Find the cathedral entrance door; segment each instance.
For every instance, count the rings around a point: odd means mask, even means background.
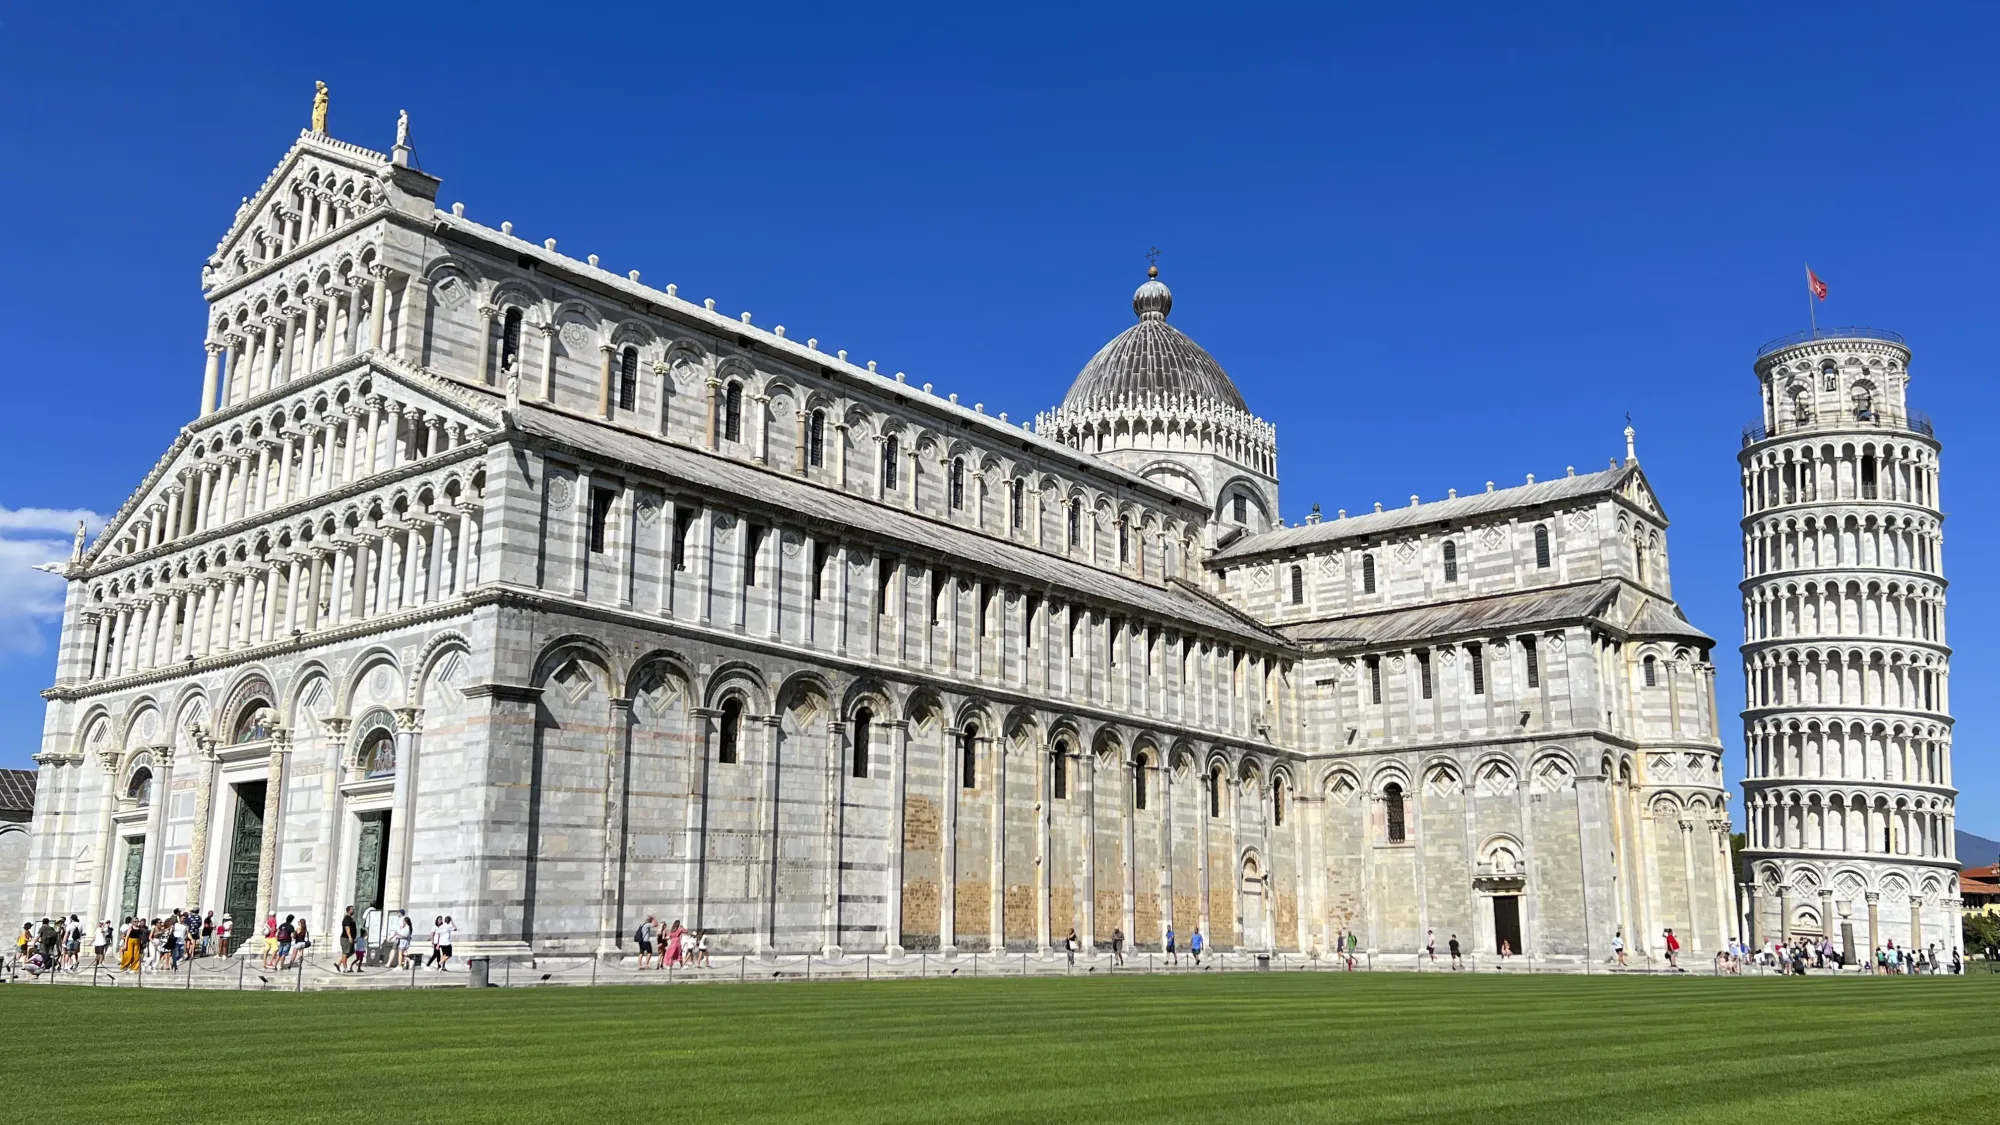
[[[233,921],[232,938],[239,946],[245,936],[261,933],[257,916],[257,898],[267,783],[262,780],[234,785],[236,802],[229,848],[223,908]]]
[[[358,836],[353,904],[364,917],[370,909],[381,909],[384,905],[384,874],[387,864],[390,813],[386,810],[359,814],[360,828]]]
[[[145,841],[143,837],[126,838],[125,862],[122,878],[121,901],[121,917],[129,919],[138,913],[140,890],[142,881]]]
[[[1494,916],[1495,948],[1497,953],[1503,941],[1510,953],[1519,954],[1523,952],[1519,909],[1520,897],[1516,895],[1494,895],[1492,900]]]

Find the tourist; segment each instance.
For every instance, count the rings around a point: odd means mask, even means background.
[[[348,905],[341,919],[338,940],[340,954],[335,967],[335,972],[346,973],[355,961],[355,948],[359,933],[358,923],[353,905]]]
[[[1615,930],[1611,945],[1617,964],[1622,967],[1629,967],[1628,963],[1626,946],[1622,934],[1622,927]]]
[[[1664,933],[1664,942],[1666,955],[1670,970],[1678,971],[1677,957],[1680,948],[1680,944],[1671,928],[1667,928]]]
[[[693,964],[705,968],[710,966],[709,939],[706,931],[700,931],[697,935]]]
[[[215,939],[217,926],[214,911],[210,910],[203,916],[200,931],[200,955],[205,956],[213,956],[216,951]]]
[[[1461,944],[1456,935],[1452,933],[1448,942],[1448,949],[1452,971],[1459,971],[1463,968]]]
[[[129,972],[137,971],[141,968],[143,954],[142,947],[144,931],[142,920],[128,916],[122,924],[123,941],[120,956],[120,969]]]
[[[379,961],[383,958],[387,944],[387,935],[383,927],[384,916],[380,907],[372,905],[363,911],[361,930],[362,946],[364,953],[361,959],[365,965],[369,951]]]
[[[1122,928],[1114,927],[1111,943],[1113,967],[1122,966],[1124,962],[1123,952],[1124,940]]]
[[[273,913],[268,915],[264,924],[264,945],[262,966],[268,970],[276,968],[278,928],[277,916]]]
[[[226,912],[215,926],[216,946],[219,956],[228,957],[232,952],[233,916]]]
[[[636,931],[634,935],[638,953],[638,969],[643,970],[648,969],[653,950],[653,941],[656,923],[654,915],[648,914]]]
[[[1193,962],[1196,966],[1200,965],[1201,957],[1204,950],[1204,939],[1198,927],[1193,930],[1190,938],[1189,947]]]
[[[676,918],[670,926],[664,943],[660,948],[661,967],[665,969],[682,965],[684,960],[682,942],[686,932],[680,920]]]
[[[409,952],[414,940],[414,926],[413,919],[406,909],[398,912],[400,916],[396,939],[396,968],[409,967]]]
[[[1507,939],[1503,938],[1499,941],[1498,950],[1498,957],[1503,966],[1512,953],[1510,943]]]
[[[17,967],[25,964],[33,942],[33,922],[24,922],[21,932],[17,936],[15,947],[14,963]]]
[[[1172,965],[1178,966],[1179,962],[1176,944],[1175,930],[1170,923],[1166,928],[1164,940],[1164,951]]]
[[[1436,962],[1436,944],[1433,930],[1426,930],[1425,951],[1428,957],[1429,962],[1434,966]]]
[[[1075,963],[1076,953],[1079,943],[1076,931],[1072,927],[1064,941],[1064,948],[1066,952],[1068,966],[1073,967]]]
[[[93,941],[94,969],[101,968],[113,940],[113,929],[108,919],[101,922],[95,931]]]
[[[190,932],[188,924],[188,916],[177,910],[174,914],[169,935],[172,967],[177,969],[183,961],[192,959],[189,948]]]
[[[455,933],[455,925],[452,917],[447,915],[443,917],[438,936],[438,947],[442,955],[439,967],[439,971],[448,971],[450,961],[453,955],[453,949]]]
[[[436,969],[442,966],[441,938],[444,921],[443,915],[436,915],[434,919],[433,927],[429,936],[431,951],[421,967]]]

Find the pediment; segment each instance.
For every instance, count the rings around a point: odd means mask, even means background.
[[[1635,470],[1620,488],[1621,495],[1643,511],[1664,520],[1664,512],[1656,495],[1642,473]]]
[[[204,290],[255,269],[261,262],[254,241],[259,232],[276,231],[285,217],[302,206],[304,192],[324,191],[342,199],[357,213],[378,207],[387,196],[382,177],[389,165],[388,156],[305,129],[255,193],[243,202],[204,269]]]

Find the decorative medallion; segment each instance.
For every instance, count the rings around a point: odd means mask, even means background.
[[[159,719],[157,711],[149,710],[141,718],[137,726],[137,734],[142,742],[151,743],[159,733]]]
[[[724,533],[732,531],[736,523],[735,517],[727,513],[717,513],[713,516],[715,532]]]
[[[1273,568],[1271,564],[1267,563],[1253,568],[1253,577],[1256,587],[1260,589],[1268,588],[1271,584],[1273,579]]]
[[[433,290],[440,304],[448,309],[455,310],[463,308],[472,298],[470,286],[461,278],[454,276],[447,276],[439,281]]]
[[[553,476],[548,479],[547,486],[548,505],[553,510],[566,510],[570,506],[573,490],[569,478],[560,476]]]
[[[639,524],[643,527],[650,527],[658,518],[660,511],[660,506],[657,498],[646,496],[640,498],[637,504],[636,513]]]
[[[1405,671],[1406,661],[1406,657],[1402,654],[1398,653],[1390,657],[1390,666],[1393,672],[1400,672]]]
[[[1571,529],[1579,532],[1587,530],[1594,525],[1594,512],[1589,509],[1580,509],[1569,513],[1568,522]]]
[[[1336,576],[1340,569],[1340,558],[1337,554],[1330,553],[1319,556],[1319,568],[1321,573],[1326,576]]]
[[[378,666],[371,675],[369,683],[369,690],[372,698],[379,702],[389,699],[391,688],[391,674],[387,666]]]
[[[559,330],[560,338],[567,349],[574,353],[586,350],[590,346],[592,333],[589,327],[580,321],[564,321]]]
[[[801,552],[803,545],[803,537],[796,532],[787,530],[781,535],[781,543],[784,554],[789,557],[797,557]]]
[[[1551,633],[1548,637],[1549,648],[1554,652],[1562,652],[1566,646],[1566,642],[1563,633]]]
[[[686,386],[694,380],[698,373],[698,366],[692,358],[683,352],[675,356],[670,362],[670,368],[674,382],[679,385]]]
[[[1498,527],[1489,526],[1480,533],[1480,540],[1485,547],[1490,550],[1499,548],[1505,540],[1505,533]]]
[[[1416,556],[1418,548],[1414,543],[1406,541],[1396,545],[1396,556],[1400,561],[1408,562]]]

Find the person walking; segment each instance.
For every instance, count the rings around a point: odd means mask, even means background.
[[[1672,928],[1667,928],[1664,933],[1664,942],[1668,964],[1671,971],[1680,971],[1678,966],[1677,959],[1680,948],[1680,944]]]
[[[111,925],[107,919],[102,921],[95,931],[93,942],[94,968],[101,968],[113,940],[113,931]]]
[[[354,963],[356,943],[359,936],[359,928],[354,905],[348,905],[341,919],[338,940],[340,952],[335,971],[345,974]]]
[[[1202,955],[1205,945],[1202,933],[1197,926],[1193,931],[1190,938],[1189,947],[1193,962],[1196,966],[1200,965]]]
[[[635,942],[638,960],[638,968],[643,971],[649,968],[653,952],[653,944],[656,922],[654,915],[649,913],[635,932]]]
[[[1114,968],[1124,964],[1123,948],[1124,944],[1124,936],[1121,928],[1115,927],[1111,940],[1113,963]]]
[[[1611,945],[1617,964],[1622,967],[1628,967],[1627,952],[1622,933],[1622,928],[1615,930]]]
[[[422,967],[437,969],[442,963],[442,957],[440,951],[440,933],[442,929],[444,920],[443,915],[436,915],[434,919],[433,927],[429,937],[431,952]]]
[[[1448,949],[1452,971],[1460,971],[1463,967],[1461,943],[1454,933],[1448,940]]]
[[[1426,930],[1426,938],[1425,949],[1429,962],[1434,966],[1436,962],[1436,944],[1433,930]]]
[[[1164,941],[1164,951],[1171,965],[1178,966],[1179,964],[1174,927],[1170,924],[1166,927]]]
[[[398,911],[399,919],[395,932],[395,968],[409,968],[410,950],[414,941],[414,920],[406,909]]]
[[[441,954],[439,971],[449,971],[449,963],[454,954],[455,932],[455,924],[452,916],[443,916],[439,932],[438,948]]]

